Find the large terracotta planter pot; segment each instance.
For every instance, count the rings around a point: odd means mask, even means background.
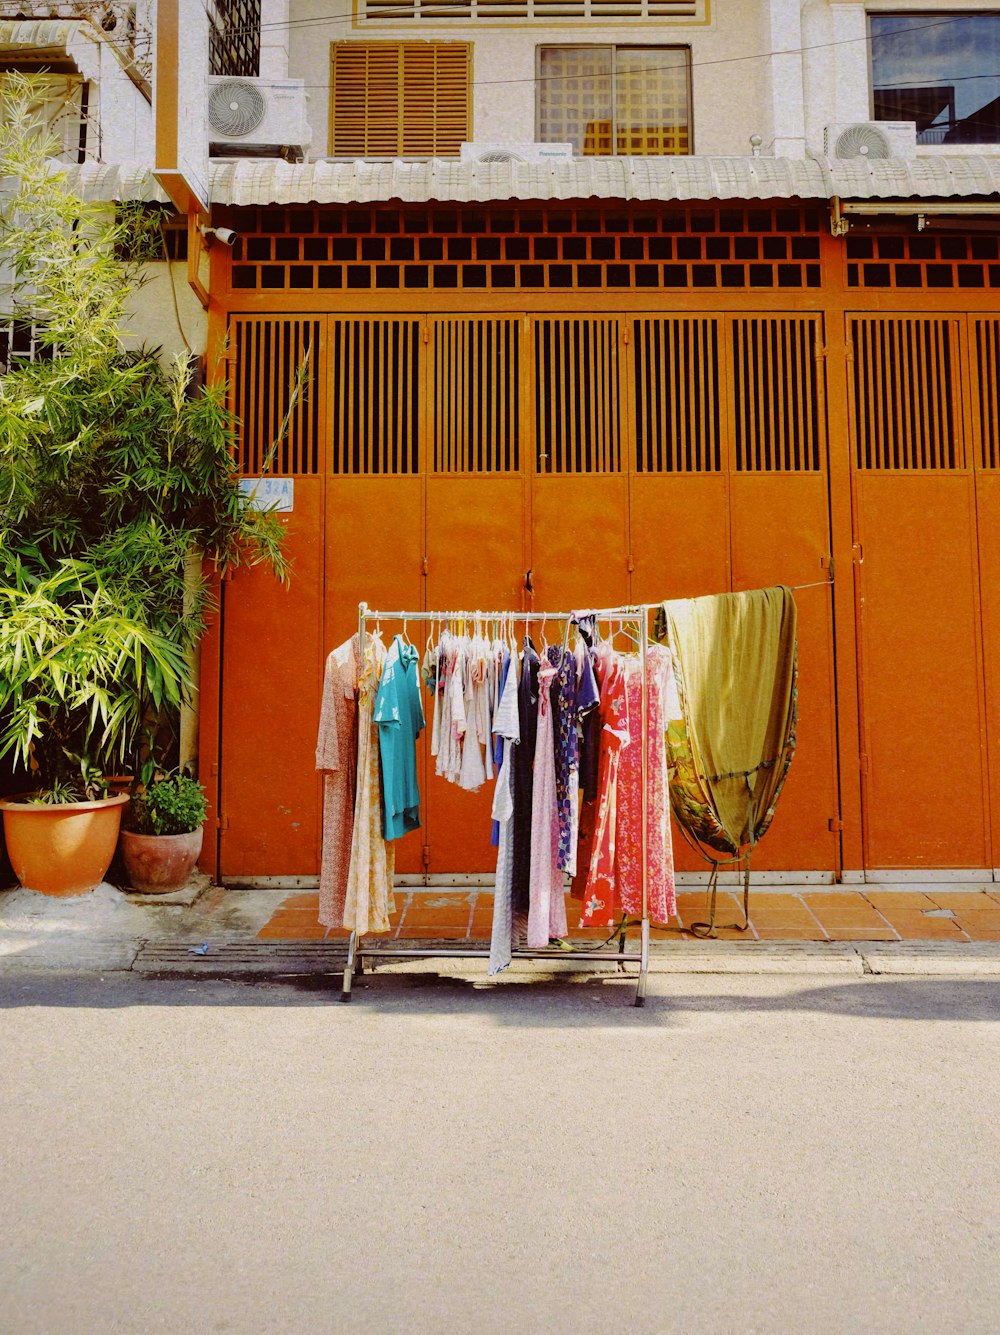
[[[193,832],[173,835],[145,835],[125,830],[121,830],[120,847],[130,886],[135,890],[146,894],[169,893],[182,889],[195,867],[202,848],[203,827]]]
[[[56,805],[38,805],[12,799],[0,800],[8,856],[15,875],[23,887],[52,896],[78,895],[94,889],[104,879],[115,853],[123,807],[128,800],[127,793],[98,800]]]

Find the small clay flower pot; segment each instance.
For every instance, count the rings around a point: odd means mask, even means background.
[[[145,894],[165,894],[177,891],[185,885],[195,867],[202,848],[203,827],[192,832],[172,835],[145,835],[126,830],[121,831],[119,844],[129,884],[135,891]]]

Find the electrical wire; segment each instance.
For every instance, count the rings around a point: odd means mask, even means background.
[[[866,34],[862,37],[837,39],[829,42],[778,49],[746,55],[691,61],[688,68],[698,69],[766,60],[781,56],[799,55],[862,43],[868,45],[884,39]],[[475,89],[491,87],[552,84],[574,80],[595,78],[593,73],[580,74],[538,75],[523,78],[475,79]],[[284,22],[261,24],[259,29],[282,28],[296,31],[310,27],[344,22],[355,17],[352,10]],[[971,15],[964,13],[930,23],[922,23],[909,28],[900,28],[887,35],[894,38],[909,32],[922,32],[956,23]],[[51,47],[31,48],[10,48],[11,55],[26,57],[34,54],[43,55],[51,51]],[[949,80],[954,83],[978,79],[999,78],[996,74],[957,75]],[[480,20],[454,21],[456,29],[475,28]],[[913,87],[911,82],[879,84],[878,88]],[[644,67],[647,72],[677,69],[675,65]],[[303,83],[304,88],[329,88],[329,80],[321,83]],[[386,23],[386,29],[412,23],[407,19],[400,19],[397,24]],[[225,35],[235,35],[256,29],[228,29]],[[664,42],[637,45],[647,45],[652,51],[662,47]],[[597,46],[622,44],[593,42],[583,44]],[[545,30],[545,20],[536,20],[539,30]],[[677,44],[675,49],[689,49],[689,43]],[[557,46],[558,42],[548,43]]]

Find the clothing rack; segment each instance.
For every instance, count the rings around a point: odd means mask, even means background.
[[[512,950],[512,959],[566,959],[605,963],[612,958],[621,970],[626,962],[639,964],[635,1005],[640,1008],[645,1002],[649,956],[648,877],[647,859],[648,839],[647,781],[648,753],[648,706],[647,651],[649,613],[661,604],[630,605],[600,609],[579,609],[598,619],[636,626],[640,663],[641,715],[641,813],[641,906],[639,950],[625,950],[626,923],[620,929],[618,951],[606,951],[589,947],[585,950],[557,947]],[[445,623],[458,619],[527,623],[553,621],[574,622],[577,614],[573,612],[457,611],[378,611],[361,602],[358,609],[359,655],[364,662],[366,626],[371,621],[438,622]],[[363,976],[365,960],[411,958],[489,958],[490,951],[468,946],[453,948],[412,948],[365,944],[355,929],[350,936],[340,1001],[351,1001],[354,975]]]

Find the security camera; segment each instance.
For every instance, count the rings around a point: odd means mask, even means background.
[[[237,232],[231,229],[222,227],[215,228],[202,225],[200,228],[202,235],[207,239],[214,237],[222,243],[230,247],[234,245],[238,237]]]

